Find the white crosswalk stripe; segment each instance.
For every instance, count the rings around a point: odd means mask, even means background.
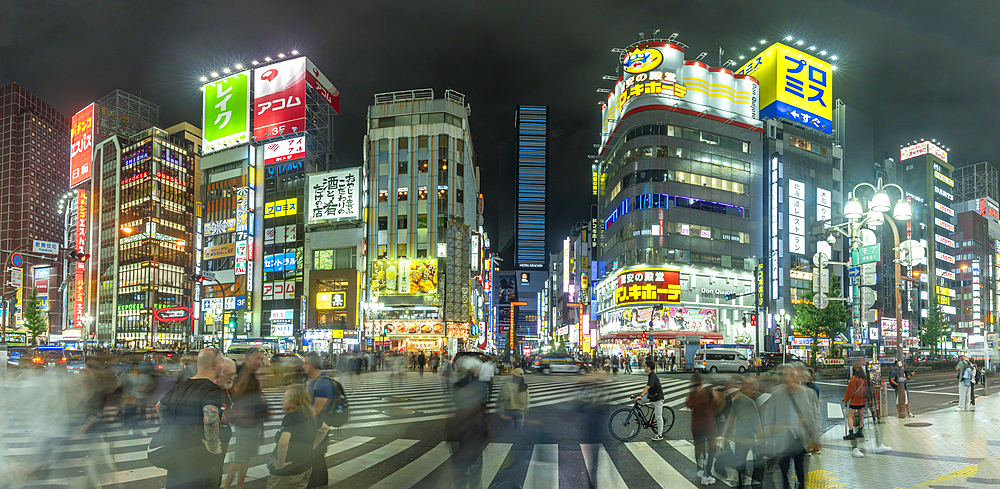
[[[412,439],[389,439],[385,436],[360,436],[368,432],[351,432],[355,429],[447,419],[453,415],[452,394],[445,389],[439,376],[411,374],[400,382],[384,378],[360,379],[352,395],[350,383],[346,386],[352,409],[351,423],[342,430],[346,439],[333,442],[327,451],[331,481],[358,480],[361,487],[403,489],[417,485],[428,487],[428,481],[444,481],[455,476],[450,464],[458,445],[447,442],[428,444]],[[4,472],[4,464],[29,462],[44,452],[52,463],[52,475],[48,480],[26,481],[20,487],[80,487],[83,483],[82,474],[93,465],[95,454],[106,453],[111,470],[105,470],[101,480],[106,484],[141,485],[165,476],[165,470],[150,466],[146,460],[146,449],[158,426],[158,422],[145,422],[146,436],[131,436],[119,422],[111,422],[78,440],[43,445],[31,429],[31,410],[13,410],[0,425],[0,477]],[[483,453],[481,471],[483,489],[500,479],[523,478],[523,487],[559,487],[561,451],[579,451],[590,478],[603,487],[622,487],[627,481],[619,471],[622,460],[610,456],[604,445],[584,444],[567,447],[549,443],[517,448],[510,443],[495,442],[487,445]],[[531,375],[525,378],[531,389],[531,408],[574,402],[584,388],[597,387],[603,403],[626,406],[630,397],[640,392],[646,381],[646,375],[605,376],[601,373],[576,377]],[[644,441],[625,444],[632,457],[629,462],[643,467],[649,475],[666,487],[667,481],[677,481],[671,487],[687,487],[692,484]],[[283,413],[280,406],[283,388],[265,388],[265,397],[273,415],[265,424],[264,442],[248,473],[248,481],[267,478],[266,455],[274,449],[274,435],[280,427]],[[688,381],[661,376],[667,406],[682,406],[688,390]],[[494,381],[489,408],[494,411],[502,385],[509,378],[501,377]],[[662,443],[657,446],[680,451],[688,459],[693,458],[689,441],[670,447]],[[411,409],[415,413],[408,416],[385,414],[387,408]],[[522,471],[511,475],[510,463],[523,463]],[[522,459],[513,456],[516,450],[527,451]],[[110,406],[105,413],[111,417],[116,409]],[[379,471],[368,470],[378,465]]]

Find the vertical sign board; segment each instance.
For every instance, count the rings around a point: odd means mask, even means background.
[[[823,60],[781,43],[775,43],[761,52],[738,70],[735,74],[752,76],[759,82],[760,94],[760,117],[764,119],[780,117],[793,120],[827,134],[832,134],[833,126],[832,120],[833,100],[832,90],[833,80],[833,67]]]
[[[307,182],[307,222],[326,221],[361,220],[361,167],[355,167],[318,174],[309,174]]]
[[[51,274],[51,267],[46,266],[44,267],[38,267],[34,268],[34,279],[35,287],[38,291],[38,297],[42,305],[41,309],[44,311],[49,311],[48,298],[48,291]]]
[[[254,70],[254,125],[253,134],[258,142],[271,138],[286,135],[305,130],[305,113],[306,57],[299,57]]]
[[[75,296],[74,327],[81,330],[84,326],[83,321],[85,294],[85,262],[77,261],[75,268],[75,281],[76,287]],[[88,195],[86,191],[81,189],[78,193],[77,224],[76,245],[76,249],[80,254],[85,253],[86,245],[86,224],[88,204]]]
[[[71,172],[70,189],[90,179],[91,173],[93,150],[93,121],[95,108],[95,104],[91,104],[84,109],[75,114],[71,120],[71,157],[70,166]]]
[[[203,154],[206,154],[249,143],[250,117],[249,80],[251,71],[243,71],[203,86]]]

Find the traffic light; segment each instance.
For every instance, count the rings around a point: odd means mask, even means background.
[[[229,322],[229,328],[231,332],[235,332],[236,330],[236,326],[237,322],[235,318],[231,318]]]
[[[90,255],[76,250],[71,250],[68,254],[67,258],[71,264],[77,262],[84,263],[89,259]]]
[[[747,325],[747,318],[748,317],[744,316],[742,318],[742,325],[745,329]]]
[[[751,326],[756,327],[758,323],[757,316],[757,314],[755,313],[750,316],[751,320]]]
[[[727,293],[723,296],[726,301],[730,301],[737,297],[737,294],[735,293]]]
[[[383,329],[383,334],[384,336],[388,336],[391,332],[392,328],[389,326],[385,326]]]
[[[206,277],[204,275],[196,274],[192,274],[190,277],[192,281],[197,282],[195,283],[201,284],[205,281]]]

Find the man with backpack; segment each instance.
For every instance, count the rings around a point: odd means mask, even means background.
[[[304,359],[304,372],[309,379],[308,389],[313,399],[313,407],[316,414],[316,419],[325,422],[330,426],[340,426],[340,423],[330,422],[329,417],[331,412],[336,409],[337,403],[346,396],[341,385],[325,375],[321,369],[322,362],[317,355],[311,354]],[[317,446],[312,465],[312,472],[309,479],[308,488],[324,487],[329,483],[328,470],[325,458],[328,440],[324,440]]]
[[[913,372],[906,370],[898,360],[894,369],[890,372],[889,381],[895,391],[897,398],[897,410],[899,413],[899,417],[904,417],[902,409],[905,405],[905,417],[914,417],[910,409],[910,405],[908,395],[908,382],[913,376]]]

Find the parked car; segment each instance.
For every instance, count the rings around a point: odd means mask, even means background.
[[[83,351],[77,350],[66,350],[65,353],[66,360],[65,367],[68,372],[76,374],[83,373],[86,369],[86,357]]]
[[[794,354],[785,354],[783,359],[782,353],[778,352],[762,352],[759,357],[762,361],[762,368],[765,370],[769,370],[778,367],[783,363],[790,364],[804,365],[804,362]]]
[[[30,348],[23,346],[17,346],[13,347],[9,347],[8,351],[7,368],[10,369],[15,369],[24,368],[30,366],[30,356],[27,358],[24,357],[29,354]],[[26,360],[29,364],[22,364]]]
[[[567,354],[545,354],[536,358],[532,367],[535,371],[547,375],[551,373],[555,373],[564,372],[582,374],[587,373],[587,365],[583,362],[579,361]]]
[[[745,355],[737,350],[727,349],[699,349],[695,355],[693,368],[697,371],[709,372],[713,373],[720,372],[737,372],[742,373],[749,369],[749,363]]]
[[[180,354],[172,350],[136,350],[123,353],[119,358],[118,364],[114,367],[118,376],[129,371],[133,363],[137,364],[140,368],[144,366],[148,367],[154,376],[167,376],[176,377],[183,369],[180,359]]]

